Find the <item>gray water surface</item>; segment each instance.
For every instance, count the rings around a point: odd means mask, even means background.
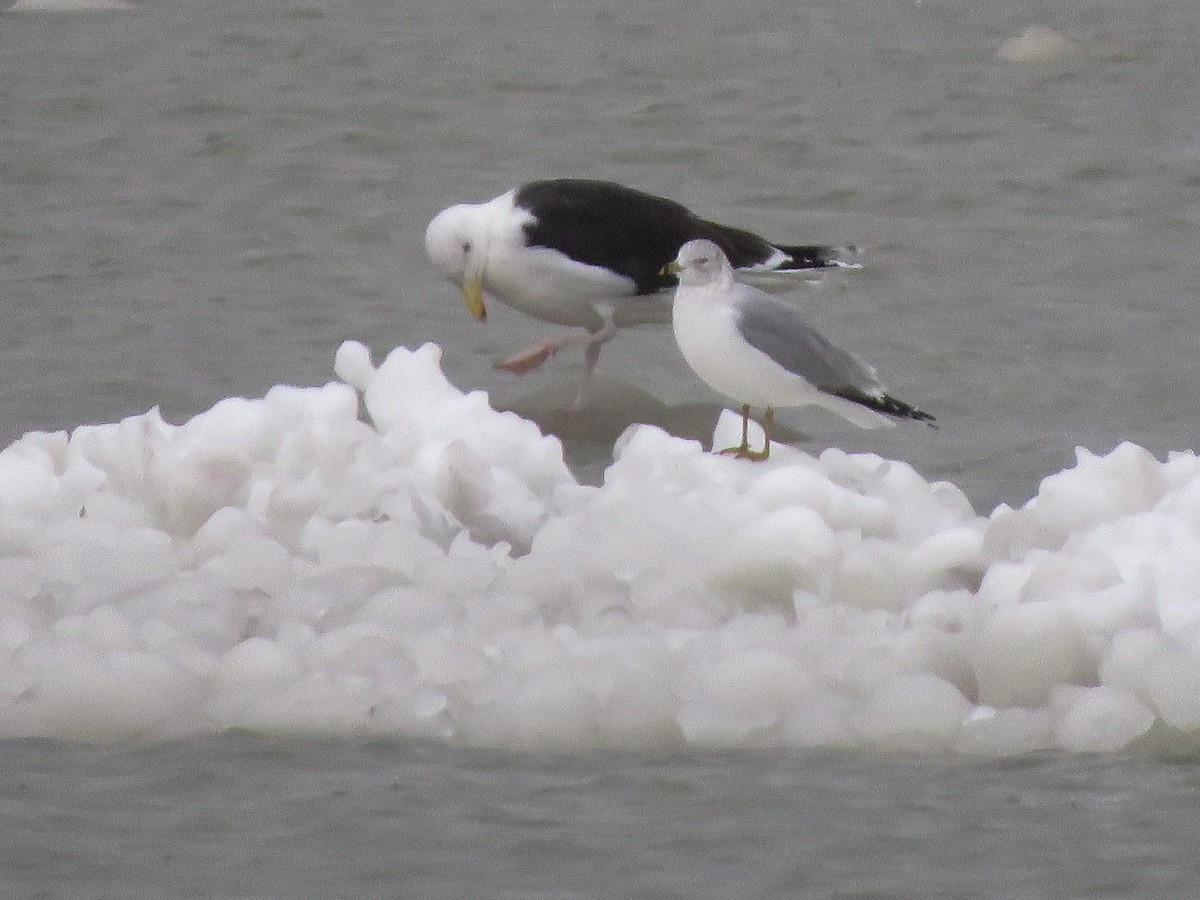
[[[0,887],[6,897],[427,898],[955,898],[1193,897],[1200,878],[1194,826],[1200,776],[1193,761],[1044,756],[995,761],[826,754],[699,753],[661,758],[609,755],[568,758],[521,756],[402,743],[302,742],[233,736],[131,749],[78,749],[40,742],[0,743],[5,829],[0,838]]]
[[[1102,452],[1131,439],[1158,453],[1194,446],[1200,389],[1194,307],[1200,149],[1195,6],[1187,0],[1072,3],[1069,14],[1035,2],[709,3],[394,3],[389,0],[248,3],[164,0],[131,12],[5,15],[0,23],[0,199],[5,210],[0,261],[0,438],[135,415],[156,404],[178,422],[230,395],[258,396],[275,383],[323,384],[340,340],[365,339],[379,357],[398,344],[441,343],[447,372],[461,388],[483,388],[559,431],[583,478],[598,479],[615,437],[626,423],[649,420],[685,433],[708,434],[721,401],[687,369],[665,327],[625,333],[605,351],[600,372],[614,383],[606,421],[561,418],[543,392],[574,383],[581,361],[566,354],[523,380],[491,368],[548,329],[503,306],[481,327],[423,257],[422,233],[431,214],[455,201],[485,199],[529,178],[566,175],[608,178],[680,199],[704,214],[782,238],[861,244],[865,267],[802,297],[822,330],[874,362],[895,394],[938,415],[941,432],[910,427],[864,434],[820,411],[789,414],[807,446],[875,451],[962,486],[980,511],[1030,498],[1040,479],[1070,464],[1077,444]],[[1075,49],[1054,62],[1015,65],[997,57],[998,45],[1033,24],[1058,27]]]
[[[581,477],[599,478],[615,437],[628,422],[653,421],[681,434],[706,434],[720,403],[684,366],[666,328],[623,333],[603,354],[604,401],[590,415],[563,415],[553,397],[574,385],[580,362],[563,356],[524,380],[494,371],[491,364],[544,334],[544,326],[501,307],[481,328],[425,261],[420,238],[431,214],[457,200],[483,200],[529,178],[570,175],[612,179],[679,199],[706,215],[786,239],[860,244],[865,268],[808,291],[803,300],[824,332],[873,361],[897,395],[937,415],[942,428],[862,433],[819,412],[788,417],[805,446],[871,450],[960,485],[980,511],[1030,498],[1040,479],[1070,464],[1077,444],[1099,452],[1130,439],[1157,453],[1194,447],[1200,418],[1195,243],[1200,214],[1200,49],[1194,0],[923,2],[468,2],[162,0],[125,13],[0,14],[0,440],[161,409],[177,423],[230,395],[259,396],[275,383],[323,384],[340,340],[364,339],[376,353],[436,340],[451,380],[521,409],[561,436]],[[1198,771],[1192,761],[1052,756],[1003,761],[752,754],[544,759],[344,739],[314,744],[233,735],[173,745],[95,749],[26,742],[2,743],[0,883],[9,897],[1195,897]],[[1053,62],[1017,65],[997,58],[999,44],[1034,24],[1058,28],[1075,49]]]

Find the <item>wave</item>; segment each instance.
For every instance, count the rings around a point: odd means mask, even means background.
[[[395,350],[377,368],[361,344],[345,343],[336,356],[337,381],[318,387],[277,386],[260,399],[230,398],[179,426],[153,411],[117,423],[26,435],[0,453],[0,736],[90,741],[162,740],[239,728],[272,734],[387,735],[526,750],[824,747],[1000,754],[1046,749],[1108,752],[1164,740],[1192,742],[1200,725],[1200,463],[1190,451],[1159,460],[1131,443],[1100,457],[1079,449],[1076,466],[1048,477],[1029,503],[979,516],[954,484],[927,481],[904,462],[829,449],[816,456],[782,445],[761,465],[723,457],[650,426],[634,426],[620,438],[601,486],[580,485],[565,465],[561,444],[515,414],[493,411],[484,392],[463,393],[445,380],[437,345]],[[717,432],[735,430],[739,419],[727,412]]]

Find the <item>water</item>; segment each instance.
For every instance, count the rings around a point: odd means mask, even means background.
[[[116,419],[157,404],[176,422],[231,394],[254,396],[276,383],[319,384],[329,377],[331,352],[344,337],[365,339],[378,351],[435,338],[457,383],[515,401],[549,382],[574,380],[579,360],[557,359],[546,373],[523,382],[491,371],[491,363],[541,335],[543,326],[502,310],[481,328],[424,260],[419,237],[430,214],[456,200],[487,198],[524,179],[558,174],[607,177],[679,198],[707,214],[782,236],[861,243],[867,270],[809,299],[823,330],[872,359],[898,395],[933,411],[944,425],[936,440],[910,429],[866,436],[816,413],[792,419],[814,443],[880,451],[959,484],[982,511],[1029,498],[1039,479],[1069,463],[1076,443],[1101,452],[1128,438],[1160,453],[1195,443],[1196,339],[1191,329],[1196,99],[1189,86],[1197,52],[1184,36],[1192,9],[1186,3],[1076,4],[1068,20],[1050,22],[1040,5],[1005,2],[970,10],[946,3],[675,8],[631,4],[399,5],[383,2],[235,4],[170,2],[132,14],[8,15],[3,32],[5,360],[0,436]],[[712,402],[661,329],[646,329],[609,347],[602,370],[669,403]],[[1080,49],[1060,62],[1020,67],[997,59],[997,46],[1032,23],[1057,25]],[[560,427],[596,478],[614,429],[596,434]],[[623,422],[653,418],[654,410],[621,409]]]
[[[1200,789],[1194,764],[1133,758],[1039,757],[997,762],[829,755],[693,754],[677,757],[525,757],[411,744],[273,741],[234,735],[191,743],[118,750],[80,749],[30,742],[0,744],[5,773],[1,884],[9,897],[327,897],[780,898],[1189,897],[1200,871],[1194,852],[1193,809]]]
[[[677,198],[704,214],[784,238],[860,243],[866,269],[812,291],[806,300],[824,331],[872,359],[897,395],[937,414],[942,427],[863,434],[816,412],[788,419],[810,445],[873,450],[960,485],[980,511],[1023,501],[1081,445],[1101,452],[1128,438],[1157,453],[1194,447],[1200,384],[1194,316],[1197,132],[1195,10],[1187,0],[1073,3],[1069,15],[1039,3],[689,4],[290,2],[163,2],[124,12],[0,16],[0,359],[0,439],[161,409],[178,422],[225,397],[330,380],[332,354],[343,338],[363,339],[377,352],[435,339],[456,384],[484,388],[560,433],[580,474],[599,479],[613,438],[630,421],[654,421],[703,433],[715,414],[714,397],[684,368],[665,330],[624,332],[601,360],[617,405],[595,418],[560,415],[542,391],[576,380],[579,361],[561,358],[522,382],[492,371],[491,363],[541,335],[542,327],[500,307],[481,329],[425,262],[419,236],[436,209],[548,174],[605,177]],[[12,896],[376,896],[408,883],[421,896],[1083,896],[1190,895],[1193,766],[1146,758],[1040,758],[1014,763],[752,754],[537,759],[438,748],[225,737],[143,749],[8,743],[6,805],[23,825],[3,840]],[[1037,23],[1060,29],[1076,51],[1046,64],[1012,64],[996,57],[999,44]],[[966,835],[966,849],[944,852],[942,839]]]

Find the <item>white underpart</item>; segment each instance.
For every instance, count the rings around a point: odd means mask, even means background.
[[[674,301],[673,328],[682,354],[698,375],[714,389],[740,403],[752,406],[781,408],[814,405],[824,407],[864,429],[894,424],[890,418],[860,405],[823,392],[804,378],[788,370],[747,342],[738,328],[740,313],[732,273],[727,265],[716,281],[705,284],[681,284]]]
[[[544,321],[596,330],[603,324],[603,311],[613,310],[615,297],[634,294],[633,282],[600,267],[584,265],[570,260],[559,252],[541,247],[525,247],[519,235],[505,240],[497,240],[492,243],[484,271],[484,287],[488,293],[520,311]]]
[[[541,321],[598,331],[610,321],[618,325],[669,321],[670,298],[637,296],[635,282],[599,266],[582,264],[549,247],[527,246],[524,229],[535,217],[514,205],[515,190],[485,203],[454,207],[465,231],[469,227],[475,252],[483,256],[472,261],[482,276],[484,291],[491,297]],[[450,277],[461,277],[448,262],[441,266]],[[454,237],[434,238],[454,244]],[[431,257],[440,248],[431,247]],[[451,248],[444,253],[452,259]]]
[[[738,402],[756,407],[782,408],[815,405],[823,407],[864,428],[874,428],[893,424],[889,418],[860,405],[825,393],[800,376],[789,371],[749,344],[741,336],[737,327],[738,310],[721,301],[712,288],[694,288],[675,298],[674,329],[681,352],[698,375],[715,390]]]

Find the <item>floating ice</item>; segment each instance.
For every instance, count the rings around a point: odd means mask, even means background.
[[[347,343],[336,356],[340,381],[313,388],[278,387],[256,400],[230,398],[177,427],[153,411],[118,423],[25,437],[0,452],[0,735],[103,741],[174,738],[238,727],[279,734],[389,735],[522,749],[833,746],[996,755],[1048,748],[1101,752],[1200,735],[1200,461],[1190,452],[1161,461],[1128,443],[1101,457],[1080,449],[1076,466],[1047,478],[1029,504],[979,517],[953,484],[928,482],[905,463],[829,449],[816,456],[783,445],[762,465],[726,458],[648,426],[632,427],[619,441],[601,487],[579,485],[564,464],[561,445],[525,419],[492,410],[484,393],[462,393],[443,378],[437,346],[396,350],[377,368],[362,345]],[[727,413],[717,430],[737,429],[737,417]]]
[[[1075,46],[1057,31],[1042,26],[1034,26],[1026,29],[1021,35],[1008,39],[1001,44],[997,54],[999,58],[1009,62],[1028,63],[1041,63],[1063,58],[1075,50]]]

